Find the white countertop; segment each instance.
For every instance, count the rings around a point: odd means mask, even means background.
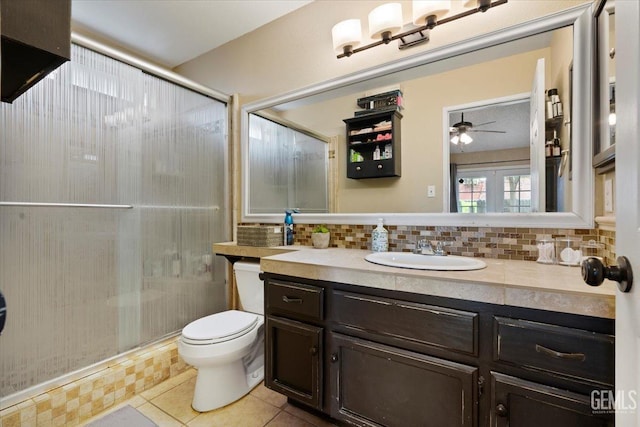
[[[406,269],[382,266],[368,262],[364,258],[370,251],[337,248],[319,249],[289,246],[271,249],[278,255],[261,255],[261,270],[270,273],[384,289],[499,304],[540,309],[607,318],[615,318],[616,284],[608,280],[599,287],[591,287],[583,282],[580,268],[555,265],[548,265],[527,261],[502,260],[483,258],[487,265],[486,269],[470,271],[431,271]],[[234,251],[240,252],[242,247],[235,246]]]

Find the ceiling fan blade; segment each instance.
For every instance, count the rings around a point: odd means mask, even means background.
[[[478,130],[473,129],[468,131],[468,132],[472,132],[474,133],[478,132],[489,133],[508,133],[505,131],[487,130]]]
[[[479,124],[474,124],[473,127],[477,127],[482,126],[489,124],[495,123],[497,121],[488,121],[490,122],[486,122]]]

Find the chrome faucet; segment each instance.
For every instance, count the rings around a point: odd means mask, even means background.
[[[442,241],[437,241],[436,244],[436,249],[432,252],[434,252],[434,255],[441,256],[447,256],[447,254],[445,248],[445,243],[441,242]]]
[[[445,246],[443,242],[437,241],[435,249],[433,247],[430,241],[425,239],[421,239],[416,241],[415,247],[413,253],[425,255],[441,256],[445,256],[447,255],[446,251],[443,246]]]
[[[421,239],[416,241],[415,247],[413,252],[417,254],[428,255],[434,255],[434,251],[432,246],[430,242],[429,241],[425,239]]]

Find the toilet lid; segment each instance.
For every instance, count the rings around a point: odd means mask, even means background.
[[[252,328],[258,321],[258,316],[252,313],[245,312],[234,310],[230,310],[201,318],[190,323],[182,330],[182,335],[186,338],[193,340],[204,340],[221,339],[232,336],[236,336]]]

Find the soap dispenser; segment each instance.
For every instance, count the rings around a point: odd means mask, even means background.
[[[388,251],[388,231],[384,228],[383,223],[383,219],[379,218],[377,226],[372,233],[372,251],[377,252],[384,252]]]

